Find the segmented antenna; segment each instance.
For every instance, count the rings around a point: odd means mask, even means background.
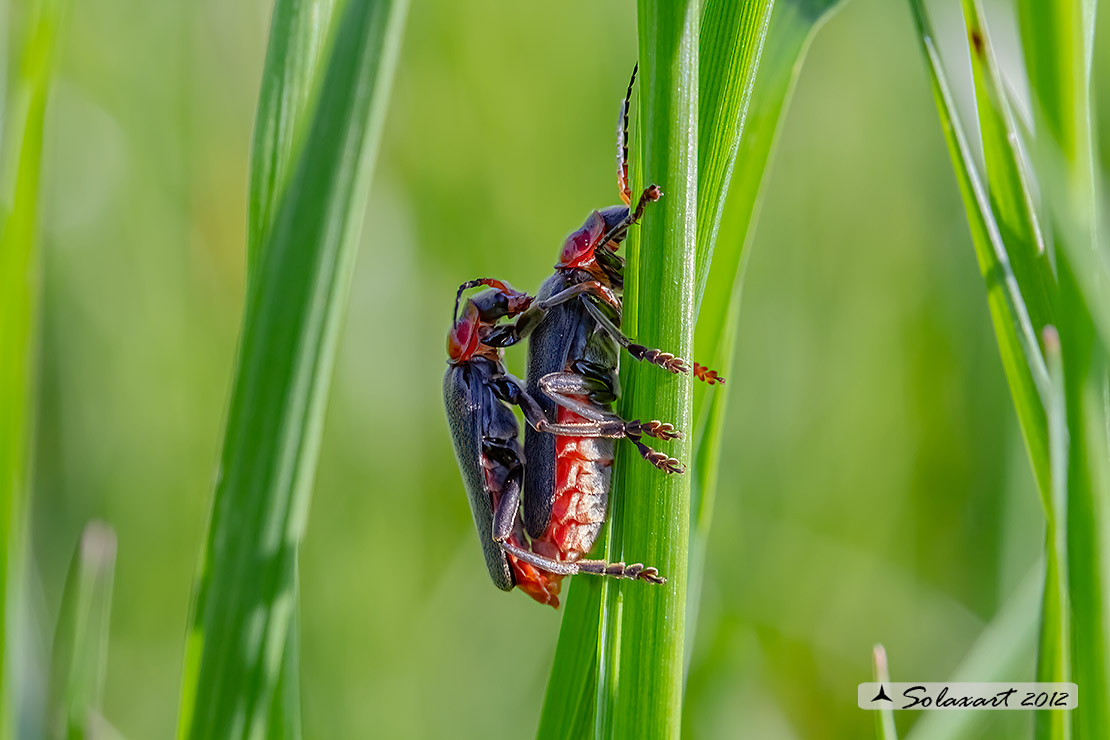
[[[631,205],[631,192],[628,175],[628,134],[630,101],[638,68],[638,63],[634,68],[619,112],[617,126],[617,149],[618,187],[622,201],[627,205]]]
[[[452,324],[457,323],[458,319],[458,312],[462,294],[468,289],[484,285],[485,286],[494,288],[499,290],[506,294],[515,293],[515,291],[504,282],[496,279],[484,278],[467,281],[459,287],[457,292],[453,315]]]

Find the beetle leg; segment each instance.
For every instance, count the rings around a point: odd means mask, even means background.
[[[682,433],[671,424],[653,420],[645,422],[639,420],[625,421],[612,412],[580,399],[577,397],[586,395],[604,385],[601,381],[589,379],[573,373],[552,373],[539,378],[540,389],[555,403],[577,414],[600,424],[617,421],[623,426],[625,436],[631,439],[645,435],[666,440],[682,438]]]
[[[718,374],[718,372],[698,363],[694,363],[693,373],[696,378],[710,385],[721,384],[725,384],[726,379]]]
[[[622,307],[621,300],[613,290],[595,280],[576,284],[550,296],[544,300],[536,301],[513,322],[500,324],[481,340],[484,345],[496,347],[508,347],[520,342],[528,336],[542,321],[547,312],[552,308],[580,296],[587,295],[594,296],[619,313]]]
[[[603,561],[583,560],[562,562],[547,558],[504,541],[498,541],[499,546],[508,553],[519,559],[545,571],[559,575],[574,575],[582,573],[625,579],[642,580],[656,584],[664,584],[667,580],[658,574],[658,570],[653,567],[646,567],[639,563],[628,565],[621,563],[610,563]]]
[[[633,357],[659,366],[673,373],[689,373],[690,369],[686,361],[671,354],[658,349],[651,349],[632,342],[610,318],[605,315],[605,306],[600,306],[592,301],[591,295],[583,296],[583,303],[590,314],[605,331],[616,341],[628,350]],[[714,370],[694,362],[693,373],[696,378],[710,385],[725,383],[725,379]]]
[[[500,324],[495,327],[481,340],[483,344],[493,347],[507,347],[518,343],[527,337],[541,322],[547,312],[546,308],[533,303],[530,307],[522,312],[514,321]]]
[[[618,312],[622,311],[622,302],[615,292],[600,282],[595,280],[578,283],[536,303],[541,310],[546,310],[563,303],[567,302],[576,297],[584,295],[588,295],[603,301]]]
[[[642,218],[647,203],[657,201],[665,194],[657,184],[651,184],[642,192],[635,208],[629,212],[627,216],[603,234],[596,243],[600,245],[604,245],[610,242],[621,243],[626,238],[628,229]]]
[[[523,469],[518,467],[511,472],[504,485],[494,513],[492,536],[495,541],[501,542],[507,539],[511,533],[520,508],[520,492]]]
[[[549,421],[539,404],[532,397],[518,378],[507,373],[496,379],[493,387],[498,398],[520,407],[527,423],[537,431],[562,436],[614,438],[624,438],[632,435],[641,436],[645,434],[663,439],[672,439],[682,435],[671,425],[656,421],[644,422],[627,422],[612,414],[601,414],[588,405],[577,410],[590,421],[583,423],[556,423]],[[573,399],[567,399],[568,403],[578,403]]]
[[[572,373],[553,373],[542,377],[539,381],[541,389],[554,403],[593,421],[593,428],[599,431],[617,424],[624,431],[621,435],[599,434],[583,434],[579,436],[619,436],[627,439],[635,444],[642,457],[656,467],[668,473],[684,473],[685,469],[678,460],[653,449],[641,441],[644,435],[666,440],[681,438],[683,434],[671,424],[654,420],[645,422],[639,420],[625,421],[613,413],[575,397],[587,394],[595,382]],[[558,425],[535,427],[540,431],[550,431]],[[585,424],[565,424],[561,427],[590,427]]]
[[[653,449],[644,443],[638,438],[630,436],[628,438],[637,448],[643,458],[654,466],[667,473],[676,474],[681,474],[685,473],[685,468],[677,459],[667,456],[666,454]]]
[[[658,349],[651,349],[635,343],[620,330],[589,297],[583,297],[582,301],[587,310],[603,330],[628,351],[635,359],[649,362],[665,369],[673,373],[689,373],[690,369],[686,361],[671,354]]]

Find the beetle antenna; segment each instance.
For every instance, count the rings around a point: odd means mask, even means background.
[[[459,288],[457,292],[453,315],[452,324],[457,323],[458,319],[458,312],[462,294],[468,289],[484,285],[485,286],[492,287],[505,293],[515,292],[512,288],[502,281],[496,279],[486,278],[481,278],[468,281],[462,284]]]
[[[628,174],[628,137],[630,101],[638,67],[638,62],[634,67],[619,113],[617,125],[617,150],[618,184],[619,191],[622,201],[627,205],[631,205],[631,191]]]
[[[452,324],[457,323],[459,306],[462,295],[466,290],[493,282],[491,279],[483,278],[468,281],[460,285],[457,292],[453,315]]]

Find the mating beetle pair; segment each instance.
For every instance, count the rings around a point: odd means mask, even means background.
[[[670,423],[621,419],[611,408],[620,391],[616,373],[620,346],[637,359],[650,362],[675,373],[691,371],[683,359],[635,343],[620,331],[624,260],[615,253],[648,204],[663,196],[657,185],[647,187],[632,210],[627,165],[628,106],[635,76],[635,69],[618,118],[618,183],[623,204],[591,212],[584,225],[566,238],[555,273],[542,284],[535,298],[515,290],[502,281],[484,278],[460,285],[448,343],[449,366],[444,378],[444,398],[457,458],[492,581],[504,591],[518,586],[539,602],[556,606],[563,576],[584,573],[665,583],[654,567],[580,559],[592,549],[607,514],[614,440],[622,437],[633,442],[646,460],[668,473],[684,472],[678,461],[645,445],[642,438],[676,439],[681,435]],[[506,372],[501,348],[514,344],[529,337],[526,384]],[[519,406],[528,425],[522,450],[518,425],[510,405]],[[695,364],[695,376],[711,384],[725,380]],[[460,317],[459,305],[464,290],[481,286],[488,288],[467,301]]]

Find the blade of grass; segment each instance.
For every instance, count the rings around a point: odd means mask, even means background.
[[[696,273],[697,277],[696,302],[700,306],[734,169],[774,3],[774,0],[757,0],[741,3],[730,0],[705,0],[699,53],[698,222]]]
[[[1033,152],[1056,243],[1059,278],[1059,331],[1063,372],[1068,443],[1067,486],[1067,593],[1071,609],[1073,676],[1087,696],[1110,696],[1110,611],[1106,602],[1110,587],[1110,473],[1107,400],[1107,336],[1106,286],[1110,280],[1105,253],[1098,248],[1095,227],[1094,151],[1091,135],[1089,42],[1092,32],[1093,6],[1074,0],[1038,4],[1024,0],[1017,5],[1031,95],[1036,142]],[[1085,702],[1071,717],[1073,735],[1082,738],[1110,737],[1110,704],[1104,701]]]
[[[300,149],[310,118],[312,98],[319,73],[319,58],[333,10],[332,0],[277,0],[272,15],[270,37],[262,77],[258,109],[252,141],[248,208],[247,273],[249,281],[257,270],[258,256],[273,225],[272,220],[286,188],[292,163]],[[297,585],[298,553],[294,553],[292,599],[296,606],[290,623],[278,688],[280,699],[274,702],[271,720],[275,728],[275,735],[295,739],[300,737],[299,638],[299,589]]]
[[[1068,446],[1064,383],[1059,336],[1054,327],[1047,327],[1043,334],[1049,373],[1052,382],[1048,408],[1048,415],[1052,487],[1050,503],[1046,510],[1045,553],[1045,578],[1041,612],[1041,623],[1037,663],[1037,680],[1043,682],[1072,682],[1071,664],[1070,613],[1067,591],[1067,472]],[[1062,740],[1069,737],[1070,713],[1041,710],[1036,712],[1034,737],[1038,740]]]
[[[45,0],[26,7],[27,34],[10,91],[11,97],[1,106],[3,139],[0,143],[0,441],[0,739],[14,734],[17,703],[12,694],[19,688],[8,684],[14,673],[11,650],[19,637],[8,632],[15,623],[22,587],[26,507],[29,485],[29,462],[34,423],[35,365],[37,360],[40,271],[37,226],[45,118],[58,41],[68,3],[64,0]],[[0,39],[11,42],[6,23],[0,23]]]
[[[574,740],[592,736],[596,704],[597,678],[597,655],[602,591],[600,579],[574,578],[568,585],[570,589],[565,604],[554,662],[547,686],[536,737],[545,740]]]
[[[267,53],[262,75],[258,108],[252,142],[248,210],[248,276],[256,263],[258,252],[264,243],[287,183],[291,162],[295,161],[307,127],[321,50],[332,13],[333,0],[276,0],[273,12]]]
[[[777,0],[770,18],[746,119],[737,129],[740,138],[731,179],[711,262],[695,330],[695,347],[698,360],[719,371],[724,378],[731,377],[740,306],[744,268],[762,199],[763,185],[777,137],[780,122],[811,39],[832,10],[839,5],[839,0],[816,3],[797,0]],[[689,651],[695,630],[722,443],[722,430],[728,395],[723,388],[709,388],[699,382],[694,388],[694,417],[697,421],[691,475],[691,545],[687,619]],[[709,63],[703,39],[701,64]],[[701,161],[715,155],[699,148]],[[709,23],[709,7],[702,22]]]
[[[95,521],[87,525],[74,554],[64,589],[53,648],[50,688],[50,718],[48,726],[52,737],[61,738],[98,737],[98,722],[101,712],[109,631],[109,622],[116,552],[116,536],[111,527]]]
[[[1011,268],[1009,256],[995,220],[986,190],[974,163],[966,135],[955,109],[951,92],[934,40],[934,35],[921,0],[909,0],[924,55],[928,64],[932,89],[968,219],[973,243],[987,290],[988,303],[1003,365],[1038,487],[1042,493],[1050,490],[1047,430],[1044,400],[1048,391],[1047,372],[1023,296]]]
[[[308,131],[250,283],[221,464],[188,639],[178,736],[202,738],[266,736],[288,631],[293,614],[294,558],[305,528],[328,386],[372,169],[399,44],[406,2],[402,0],[349,0],[334,14],[334,35]]]
[[[898,737],[892,708],[890,704],[884,704],[876,713],[876,735],[881,740],[897,740]],[[881,684],[890,684],[890,679],[887,658],[885,650],[881,644],[876,644],[873,649],[873,666],[875,681]]]
[[[781,117],[810,38],[838,0],[816,4],[793,0],[777,0],[765,31],[760,23],[741,23],[745,36],[714,34],[715,42],[702,37],[698,72],[704,76],[717,65],[716,55],[730,56],[734,78],[718,76],[712,84],[703,78],[699,84],[701,94],[728,98],[728,104],[716,108],[715,123],[708,123],[704,99],[699,104],[699,254],[705,249],[707,225],[720,219],[719,243],[711,262],[702,307],[698,313],[695,344],[698,358],[728,377],[738,318],[741,252],[751,235],[765,170],[770,158]],[[568,596],[553,667],[548,683],[538,734],[540,738],[578,738],[593,721],[601,584],[594,581],[577,581]],[[704,551],[712,507],[710,497],[720,449],[720,429],[727,392],[695,384],[695,418],[699,419],[692,470],[691,547],[687,609],[688,649],[696,620]],[[700,164],[712,155],[719,173],[735,167],[727,188],[728,198],[720,215],[702,215],[714,212],[712,193]],[[702,26],[707,28],[721,22],[716,14],[736,14],[736,7],[712,1],[703,11]],[[721,132],[716,138],[721,146],[710,151],[705,126],[731,131],[738,141]],[[746,71],[758,61],[758,74],[754,77]],[[705,397],[712,401],[706,406],[698,402]],[[761,55],[753,52],[761,44],[764,50]],[[732,113],[721,113],[728,105]],[[766,43],[757,39],[765,33]],[[713,85],[716,92],[704,92]]]
[[[683,655],[689,524],[689,478],[682,475],[664,476],[622,444],[615,463],[607,551],[608,559],[651,563],[669,579],[661,589],[614,582],[602,583],[603,612],[599,651],[596,735],[645,738],[677,737],[680,733],[684,661]],[[631,244],[624,308],[624,327],[642,343],[689,357],[693,341],[698,167],[698,62],[701,4],[698,0],[638,0],[639,59],[642,70],[640,104],[640,176],[661,185],[666,196],[643,221],[639,243]],[[667,418],[683,429],[691,429],[692,393],[690,376],[675,376],[635,363],[623,363],[621,381],[626,391],[619,408],[624,418]],[[671,451],[677,457],[688,461],[691,448],[688,436]]]
[[[980,131],[986,167],[986,182],[992,209],[1015,276],[1035,331],[1039,332],[1054,320],[1052,299],[1055,291],[1055,281],[1034,207],[1034,202],[1028,174],[1018,148],[1018,138],[1013,115],[1004,92],[988,30],[983,20],[979,0],[962,0],[967,30]]]

